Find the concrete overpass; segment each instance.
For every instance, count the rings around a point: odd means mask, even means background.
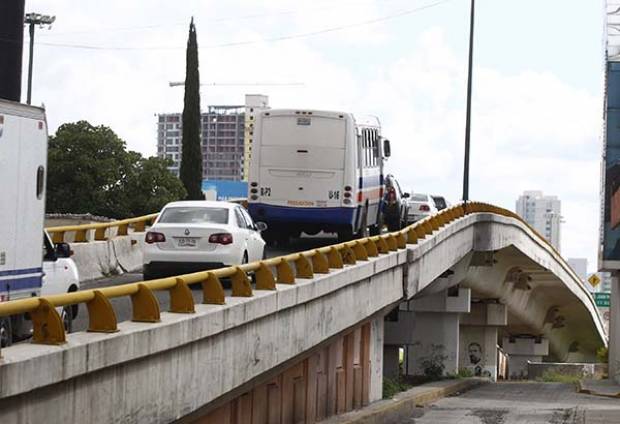
[[[383,375],[393,373],[398,365],[398,348],[406,349],[406,373],[421,373],[436,352],[445,373],[468,367],[493,377],[497,369],[498,343],[507,355],[511,372],[519,374],[526,359],[594,360],[597,347],[607,345],[603,327],[592,298],[558,252],[511,212],[479,202],[456,206],[402,231],[237,267],[73,294],[0,304],[0,316],[30,311],[34,325],[34,343],[3,348],[0,369],[0,422],[220,422],[311,422],[379,400]],[[54,307],[84,302],[88,307],[91,331],[65,335]],[[117,323],[109,298],[127,297],[133,306],[133,321]],[[160,312],[152,293],[156,289],[170,292],[171,312]],[[202,285],[205,304],[194,305],[188,285]],[[219,280],[229,277],[232,288],[228,297]]]

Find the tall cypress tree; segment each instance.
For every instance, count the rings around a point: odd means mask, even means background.
[[[196,29],[192,17],[189,28],[189,33],[186,54],[186,71],[184,105],[182,120],[182,153],[180,169],[180,178],[186,188],[188,200],[201,200],[205,198],[202,192],[202,154],[200,132],[201,121],[200,106],[198,56]]]

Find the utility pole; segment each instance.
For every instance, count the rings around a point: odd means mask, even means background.
[[[471,0],[470,28],[469,51],[468,76],[467,91],[466,123],[465,132],[464,172],[463,179],[463,201],[466,202],[469,200],[469,170],[470,148],[470,132],[471,110],[472,80],[473,45],[474,33],[474,24],[475,0]]]
[[[28,13],[25,17],[25,23],[29,25],[30,44],[29,57],[28,83],[27,94],[27,104],[31,104],[32,75],[33,65],[33,53],[34,41],[35,25],[39,25],[41,29],[44,25],[48,25],[50,29],[52,24],[55,20],[55,16],[43,15],[36,13]]]

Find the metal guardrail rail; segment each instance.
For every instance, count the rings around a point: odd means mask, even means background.
[[[112,228],[116,228],[116,236],[123,236],[128,235],[128,231],[130,227],[137,232],[145,231],[147,225],[151,225],[158,215],[157,213],[147,215],[133,218],[102,223],[50,227],[46,229],[52,238],[54,243],[59,243],[64,242],[66,233],[71,232],[75,233],[74,242],[89,242],[88,235],[90,231],[94,230],[94,240],[98,241],[107,240],[108,235],[108,230]]]
[[[189,285],[202,284],[203,304],[226,304],[225,294],[220,279],[229,277],[232,284],[232,297],[252,297],[253,291],[248,272],[255,275],[255,290],[276,290],[276,284],[294,284],[296,279],[310,279],[316,274],[327,274],[332,269],[339,269],[373,257],[406,248],[407,244],[415,244],[442,227],[469,214],[478,213],[491,213],[513,218],[525,223],[516,213],[493,205],[477,202],[469,202],[450,207],[398,231],[359,239],[246,264],[148,281],[48,296],[23,299],[0,303],[0,316],[6,316],[29,313],[33,323],[33,343],[62,344],[67,340],[61,318],[55,308],[84,303],[87,307],[89,318],[88,331],[110,333],[118,331],[116,314],[110,302],[112,298],[130,296],[132,304],[132,321],[155,323],[160,321],[160,305],[152,291],[168,291],[170,296],[170,313],[192,313],[196,310]],[[66,232],[73,231],[85,236],[86,231],[94,229],[105,238],[105,230],[115,226],[119,228],[119,235],[126,234],[128,224],[135,224],[141,229],[155,218],[157,214],[108,223],[77,226],[54,227],[47,230],[55,235],[55,240],[62,240]],[[530,227],[552,250],[559,254],[549,243]]]

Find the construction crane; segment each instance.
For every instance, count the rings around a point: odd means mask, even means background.
[[[305,83],[299,82],[280,83],[260,82],[253,82],[248,83],[201,83],[200,86],[305,86]],[[170,87],[185,86],[184,82],[180,81],[170,81],[169,84]]]

